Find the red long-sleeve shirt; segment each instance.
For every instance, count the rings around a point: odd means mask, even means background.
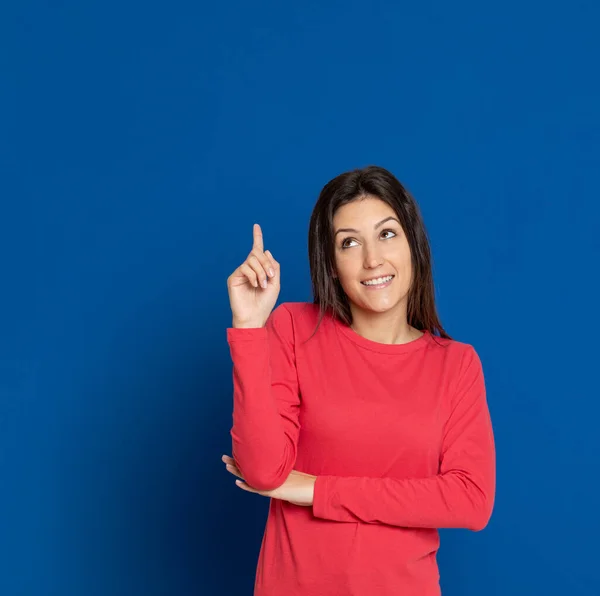
[[[318,307],[309,303],[284,303],[274,310],[264,328],[226,330],[233,363],[234,392],[232,438],[233,456],[247,484],[260,490],[271,490],[283,484],[292,469],[317,476],[313,507],[298,506],[279,499],[271,499],[256,575],[254,596],[439,596],[440,590],[436,554],[439,547],[439,528],[484,529],[492,512],[495,493],[495,448],[481,361],[471,345],[426,334],[406,344],[384,344],[365,339],[343,323],[327,315],[312,338],[318,319]]]

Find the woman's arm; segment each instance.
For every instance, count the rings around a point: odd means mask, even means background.
[[[252,328],[227,328],[227,337],[233,364],[233,425],[230,432],[232,439],[232,455],[246,482],[259,490],[271,490],[283,484],[290,473],[296,461],[299,430],[299,413],[300,401],[295,360],[294,335],[291,314],[283,303],[273,311],[264,327]]]
[[[314,487],[313,513],[316,517],[341,522],[354,522],[379,523],[407,527],[440,528],[464,528],[476,531],[483,529],[489,521],[494,504],[496,475],[494,438],[487,400],[482,366],[476,351],[470,345],[463,358],[457,390],[453,398],[451,413],[445,425],[439,472],[436,476],[425,478],[386,478],[319,476]]]

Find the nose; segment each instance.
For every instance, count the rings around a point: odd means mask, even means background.
[[[371,245],[365,244],[364,251],[364,265],[365,269],[374,269],[382,264],[382,258],[377,245]]]

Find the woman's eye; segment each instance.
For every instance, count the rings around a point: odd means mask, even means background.
[[[392,230],[385,230],[382,232],[382,236],[384,234],[391,234],[391,236],[386,236],[389,237],[387,238],[396,236],[396,233]]]
[[[347,248],[351,245],[348,243],[354,242],[354,240],[350,239],[345,239],[342,243],[341,247],[343,248]]]

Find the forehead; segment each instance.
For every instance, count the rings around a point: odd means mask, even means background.
[[[361,225],[367,225],[378,222],[383,219],[390,216],[396,216],[395,212],[390,205],[376,197],[369,196],[364,198],[358,199],[344,205],[337,210],[334,215],[333,220],[335,226],[345,227],[346,225],[357,228]]]

